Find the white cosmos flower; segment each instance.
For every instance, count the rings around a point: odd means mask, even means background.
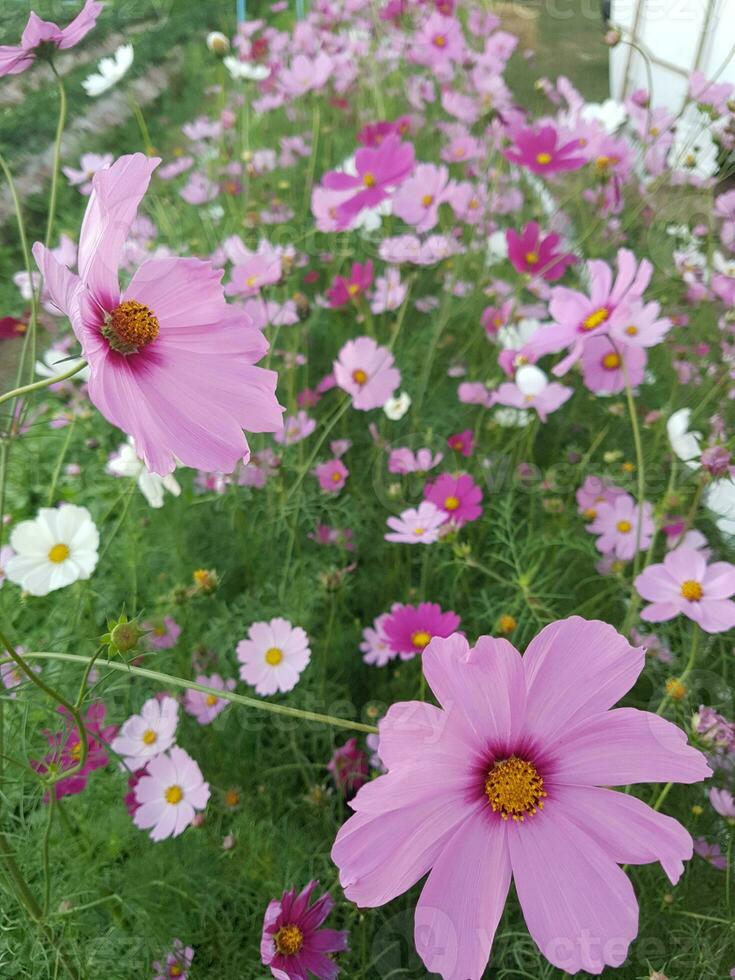
[[[724,478],[716,481],[709,485],[705,492],[705,505],[717,516],[716,525],[723,534],[730,536],[735,536],[735,482],[731,479]]]
[[[99,535],[88,509],[75,505],[66,505],[59,508],[40,508],[36,519],[24,521],[17,525],[11,534],[10,543],[16,553],[7,563],[5,570],[8,580],[17,584],[25,591],[35,596],[42,596],[69,585],[78,580],[90,578],[98,560]]]
[[[671,415],[667,422],[667,431],[670,443],[675,454],[678,458],[686,463],[689,468],[696,469],[700,467],[699,458],[701,454],[701,433],[696,431],[690,433],[689,428],[691,416],[691,409],[685,408],[679,410]]]
[[[132,65],[134,57],[134,51],[131,43],[118,47],[113,56],[102,58],[97,67],[99,71],[90,75],[81,82],[88,96],[96,97],[107,91],[121,80]]]
[[[524,396],[531,398],[535,397],[545,390],[548,385],[548,379],[545,373],[535,365],[527,364],[519,367],[516,372],[515,377],[515,382],[518,388]]]
[[[223,58],[223,62],[233,80],[245,80],[260,81],[268,77],[270,73],[270,69],[266,66],[243,61],[232,55]]]
[[[403,418],[409,409],[411,404],[411,399],[407,392],[402,392],[396,396],[392,397],[386,401],[383,407],[384,412],[388,419],[393,421],[397,421]]]
[[[589,121],[596,121],[600,123],[608,134],[614,134],[628,118],[628,111],[624,105],[611,98],[601,103],[588,103],[582,108],[581,115],[582,119]]]
[[[182,489],[172,474],[162,477],[149,471],[137,455],[133,439],[129,439],[127,443],[123,443],[118,449],[117,453],[110,457],[106,466],[106,471],[113,476],[135,478],[141,492],[150,506],[157,509],[162,507],[164,502],[164,491],[166,490],[174,496],[179,496]]]

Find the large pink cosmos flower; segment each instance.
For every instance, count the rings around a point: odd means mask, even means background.
[[[552,371],[558,376],[564,374],[582,355],[586,340],[609,333],[613,315],[625,307],[639,303],[651,279],[653,268],[648,260],[637,261],[635,255],[627,249],[619,249],[617,257],[618,273],[614,281],[612,269],[603,260],[591,260],[586,264],[590,282],[590,296],[564,287],[554,287],[549,308],[554,323],[536,332],[528,343],[528,349],[536,357],[569,348],[569,353]]]
[[[412,172],[414,165],[414,149],[412,143],[403,143],[398,135],[390,134],[375,148],[362,147],[355,154],[355,175],[337,171],[328,172],[324,177],[322,183],[325,188],[333,191],[350,192],[349,196],[336,205],[336,216],[338,220],[338,230],[343,230],[362,209],[375,207],[388,197],[392,188],[396,187]]]
[[[298,895],[295,889],[284,891],[280,900],[275,899],[270,902],[265,913],[261,943],[261,959],[263,964],[269,967],[276,980],[305,980],[310,973],[321,980],[335,980],[341,970],[327,954],[347,950],[348,932],[321,928],[334,906],[334,901],[329,894],[324,894],[310,906],[312,895],[318,885],[318,881],[312,880]]]
[[[163,476],[173,471],[177,458],[185,465],[208,471],[230,472],[250,452],[242,428],[257,432],[280,430],[282,410],[275,397],[276,373],[254,366],[267,350],[267,342],[238,309],[226,304],[220,281],[223,274],[207,262],[192,258],[162,258],[145,261],[122,294],[118,282],[118,271],[128,233],[158,161],[139,153],[119,158],[111,168],[94,174],[92,191],[80,232],[77,276],[64,267],[38,242],[32,249],[52,302],[68,316],[90,368],[88,395],[107,420],[133,436],[137,450],[149,470]]]
[[[99,15],[103,8],[103,4],[94,0],[86,0],[81,12],[64,28],[60,28],[56,23],[42,20],[35,12],[31,11],[19,46],[0,45],[0,76],[19,74],[28,69],[37,57],[45,51],[50,53],[57,49],[65,50],[78,44],[93,28]]]
[[[547,125],[537,130],[529,127],[521,127],[512,134],[514,145],[503,151],[507,159],[536,173],[546,175],[562,171],[571,171],[581,168],[587,162],[584,156],[580,155],[581,148],[577,138],[559,144],[559,134],[553,126]]]
[[[509,259],[517,271],[534,277],[539,276],[547,281],[553,281],[562,277],[568,267],[578,261],[575,255],[557,250],[560,240],[559,235],[552,233],[542,237],[539,225],[535,222],[529,222],[519,234],[513,229],[506,229],[506,239]]]
[[[735,604],[730,597],[735,596],[735,566],[726,562],[718,562],[708,565],[705,557],[700,551],[687,547],[680,547],[667,554],[662,563],[649,566],[635,579],[635,586],[640,595],[651,603],[641,611],[641,618],[650,622],[668,621],[681,613],[692,620],[708,633],[724,632],[735,627]]]
[[[365,785],[350,804],[356,812],[339,831],[332,852],[346,896],[361,907],[382,906],[407,890],[430,871],[415,913],[415,943],[428,971],[448,980],[481,980],[512,878],[528,928],[546,959],[571,975],[581,969],[594,974],[623,962],[638,928],[638,908],[633,888],[618,864],[660,863],[675,884],[692,854],[692,837],[677,821],[655,811],[634,796],[604,788],[648,781],[694,783],[711,775],[703,754],[687,745],[684,733],[662,717],[632,708],[611,708],[633,686],[645,663],[644,649],[634,648],[608,624],[574,617],[548,625],[531,643],[522,657],[507,640],[481,637],[473,649],[460,634],[432,641],[423,654],[423,672],[441,707],[416,701],[393,705],[380,723],[379,752],[389,772]]]

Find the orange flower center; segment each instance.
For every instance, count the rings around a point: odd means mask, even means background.
[[[412,645],[423,650],[428,645],[432,638],[430,633],[424,630],[420,630],[413,633],[411,637]]]
[[[355,383],[359,385],[363,385],[368,381],[368,377],[367,373],[363,370],[358,368],[352,374],[352,378]]]
[[[590,331],[595,329],[607,321],[610,315],[610,311],[606,308],[603,307],[590,314],[582,323],[582,329],[585,331]]]
[[[535,251],[530,251],[525,254],[525,259],[528,264],[533,265],[537,264],[539,261],[539,256]]]
[[[636,336],[639,332],[638,328],[634,325],[630,325],[625,329],[625,333],[630,336]]]
[[[485,793],[494,812],[498,812],[504,821],[511,818],[516,822],[522,822],[527,815],[533,815],[544,807],[543,798],[548,795],[543,789],[543,780],[533,763],[513,755],[507,759],[496,761],[488,773],[485,782]]]
[[[612,352],[605,355],[602,359],[602,366],[607,370],[614,370],[620,367],[621,363],[621,357],[616,353]]]
[[[206,706],[212,707],[216,705],[219,699],[214,695],[208,695],[206,698]]]
[[[296,924],[289,924],[281,927],[274,937],[274,942],[277,950],[281,955],[290,956],[297,954],[302,947],[304,939],[301,929]]]
[[[439,34],[434,36],[433,40],[433,44],[440,49],[445,47],[447,42],[445,35]]]
[[[691,602],[697,601],[701,599],[703,595],[703,590],[701,585],[698,581],[692,580],[685,580],[681,586],[681,596]]]
[[[160,327],[158,319],[150,308],[134,300],[126,300],[105,317],[101,332],[113,350],[126,355],[135,353],[152,342],[159,335]]]

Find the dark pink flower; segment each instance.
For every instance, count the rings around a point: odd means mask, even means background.
[[[459,526],[477,519],[482,513],[481,501],[483,496],[481,489],[468,474],[460,474],[456,476],[446,473],[441,475],[432,483],[427,484],[424,491],[424,499],[433,503],[447,514],[450,520]]]
[[[361,296],[373,282],[373,262],[369,260],[364,264],[354,263],[349,277],[336,276],[332,285],[326,292],[331,307],[336,308],[345,305]]]
[[[106,710],[104,703],[95,701],[89,708],[84,719],[88,745],[87,756],[83,767],[76,772],[55,782],[53,788],[56,799],[82,792],[86,786],[89,774],[96,769],[106,766],[109,760],[106,747],[117,732],[117,725],[103,726]],[[60,732],[43,731],[52,750],[41,761],[31,760],[31,767],[42,776],[61,775],[75,768],[81,760],[82,738],[78,728],[65,708],[57,709],[64,719],[67,727]],[[48,803],[48,793],[44,799]]]
[[[460,627],[460,617],[452,611],[444,612],[437,603],[424,602],[416,606],[395,603],[382,622],[382,628],[391,650],[405,660],[413,658],[417,654],[421,654],[434,637],[447,637]]]
[[[559,134],[554,126],[547,125],[540,128],[521,127],[513,133],[514,145],[504,151],[505,158],[536,173],[545,175],[563,171],[576,170],[584,166],[587,161],[582,155],[579,141],[575,139],[560,143]]]
[[[280,900],[275,899],[270,902],[265,913],[260,949],[262,963],[269,967],[276,980],[306,980],[309,971],[320,980],[335,980],[339,973],[339,968],[327,954],[347,950],[348,932],[321,928],[334,906],[334,900],[326,893],[310,906],[312,894],[318,885],[318,881],[311,881],[298,895],[295,889],[284,891]]]
[[[352,737],[343,745],[336,748],[327,766],[328,770],[331,774],[338,789],[347,797],[351,797],[368,780],[368,758],[365,752],[357,746],[356,738]]]
[[[0,76],[19,74],[29,68],[40,52],[52,52],[57,49],[65,50],[78,44],[93,28],[99,15],[103,8],[103,4],[94,0],[86,0],[81,12],[64,28],[60,28],[56,23],[42,20],[35,12],[31,12],[21,38],[20,46],[0,45]]]
[[[459,453],[464,457],[468,457],[472,456],[474,449],[474,438],[472,430],[468,429],[452,435],[447,439],[447,445],[452,449]]]
[[[362,209],[375,207],[389,196],[392,189],[399,185],[412,172],[414,165],[414,149],[412,143],[403,143],[397,135],[391,134],[376,148],[361,148],[355,155],[355,175],[332,170],[323,177],[323,185],[327,190],[344,192],[345,196],[339,203],[335,203],[335,212],[339,231],[345,228]]]
[[[520,234],[511,228],[506,231],[506,239],[509,259],[517,271],[534,277],[539,276],[548,281],[553,281],[562,277],[569,266],[577,263],[577,258],[573,254],[556,250],[561,238],[553,233],[543,237],[538,224],[530,221]]]

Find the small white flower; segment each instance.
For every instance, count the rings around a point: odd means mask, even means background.
[[[35,365],[35,373],[45,378],[51,378],[67,372],[82,364],[83,358],[69,357],[67,352],[56,347],[50,347],[42,356],[42,360],[37,361]],[[72,379],[87,383],[89,377],[89,368],[85,365]]]
[[[223,62],[233,80],[245,80],[260,81],[268,77],[270,73],[270,69],[266,66],[244,61],[231,55],[224,58]]]
[[[675,455],[692,469],[698,469],[700,465],[699,460],[701,453],[701,433],[696,431],[690,433],[689,428],[691,416],[691,409],[685,408],[679,410],[671,415],[667,422],[667,431],[669,440]]]
[[[496,231],[489,236],[487,244],[486,257],[486,265],[491,266],[506,259],[508,255],[507,241],[504,231]]]
[[[174,744],[178,720],[178,702],[174,698],[166,696],[161,699],[151,698],[145,702],[139,714],[133,715],[125,721],[119,733],[111,743],[112,750],[122,757],[124,764],[132,773],[142,768],[148,760],[166,751]]]
[[[98,556],[99,535],[88,509],[74,505],[66,505],[60,508],[41,508],[35,519],[24,521],[17,525],[11,535],[10,544],[16,553],[7,563],[5,569],[7,578],[32,595],[41,597],[81,579],[88,579],[96,567]]]
[[[397,421],[403,418],[409,409],[411,404],[411,399],[407,392],[401,392],[399,395],[389,398],[385,403],[383,407],[384,412],[388,419],[393,421]]]
[[[548,379],[545,373],[535,365],[527,364],[519,367],[515,375],[515,383],[522,394],[528,398],[533,398],[545,390],[548,385]]]
[[[97,97],[111,88],[121,80],[132,65],[134,57],[134,52],[132,44],[119,46],[112,56],[101,59],[97,67],[99,71],[90,75],[81,82],[88,96]]]
[[[164,502],[164,491],[166,490],[174,496],[179,496],[182,489],[172,474],[162,477],[149,471],[136,454],[134,442],[131,438],[127,443],[123,443],[119,448],[116,454],[110,457],[105,470],[113,476],[135,478],[141,492],[150,506],[157,509],[162,507]]]
[[[227,36],[221,32],[217,31],[213,31],[208,34],[206,40],[207,48],[213,53],[221,56],[227,54],[230,48],[230,42]]]

